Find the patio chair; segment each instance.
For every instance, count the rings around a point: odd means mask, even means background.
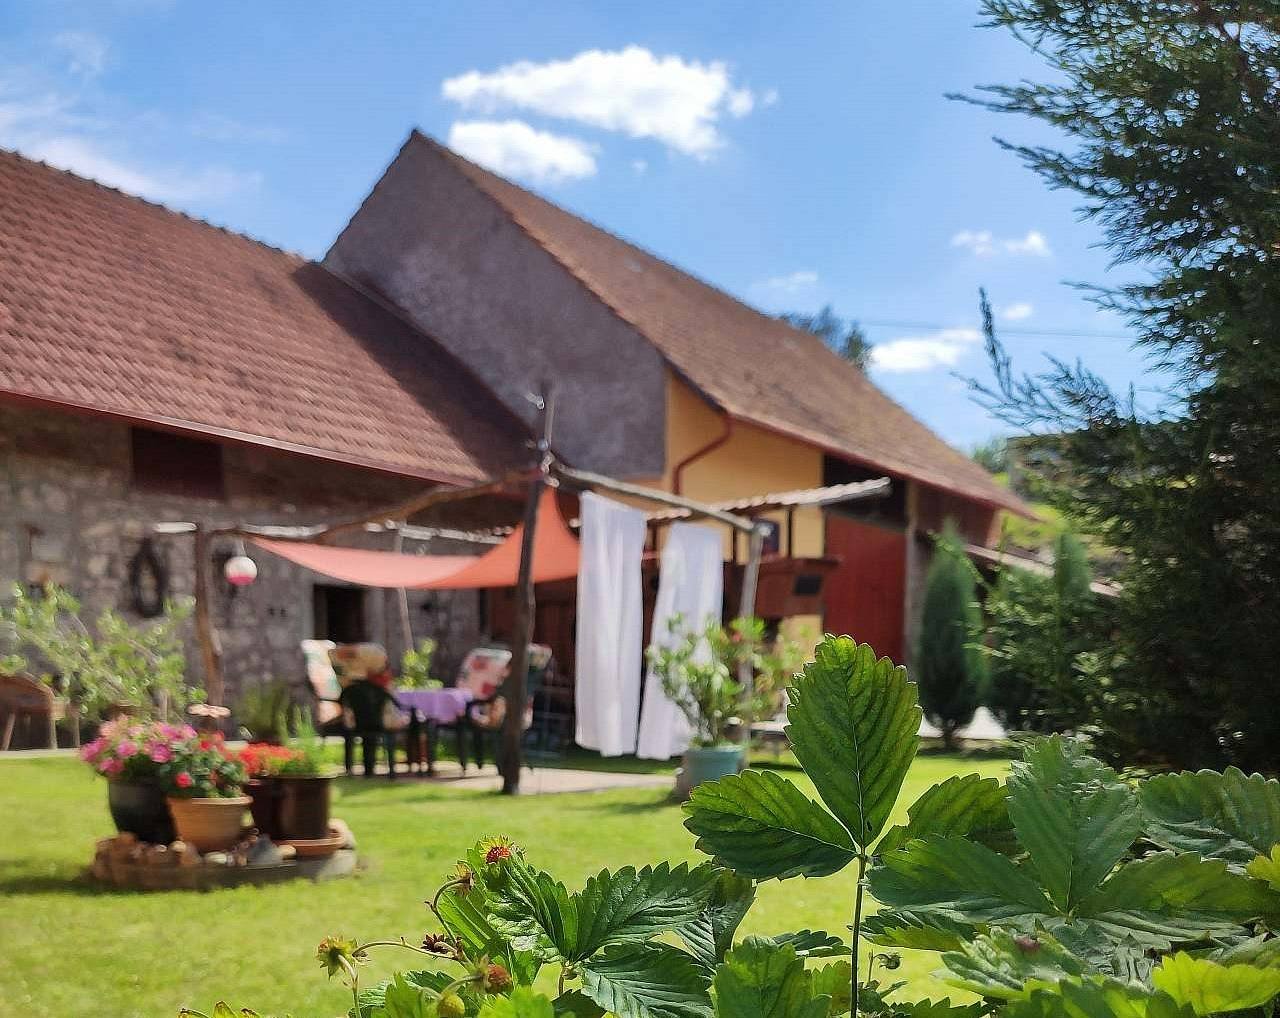
[[[344,764],[347,775],[352,775],[354,768],[354,742],[359,739],[361,744],[365,777],[373,777],[376,771],[378,749],[381,744],[387,758],[389,777],[394,780],[396,745],[399,729],[388,722],[388,715],[399,715],[399,704],[388,689],[372,681],[359,679],[346,686],[338,697],[344,721]]]
[[[332,641],[312,639],[301,641],[300,646],[304,657],[307,682],[313,698],[313,721],[315,729],[322,739],[329,735],[342,735],[344,729],[339,697],[343,687],[328,655],[338,646]]]
[[[504,692],[506,685],[505,680],[485,698],[473,700],[468,707],[467,715],[472,734],[473,751],[478,766],[483,767],[486,741],[492,743],[494,760],[502,770],[502,735],[508,708],[508,699]],[[552,666],[553,659],[551,647],[539,644],[529,644],[526,684],[526,700],[522,721],[522,731],[528,732],[534,721],[534,703]]]
[[[9,674],[0,674],[0,714],[3,718],[3,730],[0,736],[0,751],[7,751],[10,747],[17,721],[21,717],[25,719],[26,737],[31,742],[30,727],[39,721],[49,748],[57,748],[56,721],[67,717],[66,702],[60,698],[46,685],[27,675]],[[72,714],[72,725],[79,720]],[[74,740],[78,746],[78,737]]]
[[[502,647],[484,646],[474,648],[467,654],[459,668],[454,686],[471,692],[474,702],[487,702],[497,691],[505,680],[511,656],[510,650]],[[468,743],[474,741],[470,711],[465,711],[453,723],[433,722],[428,723],[428,757],[435,759],[435,739],[440,731],[451,731],[455,734],[458,760],[464,774],[468,764]]]

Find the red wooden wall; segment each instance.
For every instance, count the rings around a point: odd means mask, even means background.
[[[827,577],[824,589],[824,630],[829,633],[853,636],[859,643],[867,643],[880,655],[887,655],[896,663],[904,663],[904,610],[906,559],[905,537],[902,532],[863,523],[835,514],[827,514],[825,555],[841,559],[841,565]]]

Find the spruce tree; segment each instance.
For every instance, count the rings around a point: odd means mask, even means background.
[[[970,721],[981,701],[986,673],[985,657],[981,647],[982,619],[977,600],[977,575],[953,529],[949,526],[937,542],[926,578],[919,634],[913,672],[918,685],[920,704],[928,721],[941,731],[946,749],[954,748],[956,731]]]
[[[1096,301],[1127,318],[1163,387],[1157,394],[1117,394],[1085,366],[1058,361],[1037,375],[1015,375],[985,316],[997,381],[979,389],[1007,422],[1050,436],[1070,481],[1057,492],[1061,507],[1075,523],[1123,554],[1112,664],[1100,688],[1099,749],[1117,759],[1175,765],[1275,770],[1280,758],[1280,702],[1272,683],[1280,653],[1280,217],[1280,10],[1273,0],[984,0],[987,23],[1009,30],[1047,60],[1049,81],[990,86],[978,101],[998,111],[1028,115],[1055,127],[1068,138],[1063,147],[1007,145],[1051,186],[1076,192],[1084,214],[1099,223],[1115,260],[1135,266],[1134,284],[1094,294]]]

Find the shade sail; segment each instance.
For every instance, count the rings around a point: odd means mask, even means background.
[[[256,545],[314,571],[363,586],[417,589],[467,589],[514,586],[518,575],[524,525],[520,525],[502,543],[481,556],[427,556],[336,547],[311,543],[254,538]],[[579,544],[564,522],[556,504],[555,491],[548,489],[540,498],[531,570],[535,583],[572,578],[578,574]]]

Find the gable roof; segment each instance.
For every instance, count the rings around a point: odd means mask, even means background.
[[[859,369],[829,349],[819,338],[766,315],[627,241],[484,169],[415,131],[407,144],[427,144],[438,151],[595,296],[660,350],[673,369],[714,405],[734,418],[805,441],[833,455],[906,477],[992,505],[1029,513],[1023,501],[878,389]]]
[[[450,483],[486,478],[527,461],[524,430],[479,381],[437,343],[316,263],[0,149],[0,394],[315,456],[340,462]]]

